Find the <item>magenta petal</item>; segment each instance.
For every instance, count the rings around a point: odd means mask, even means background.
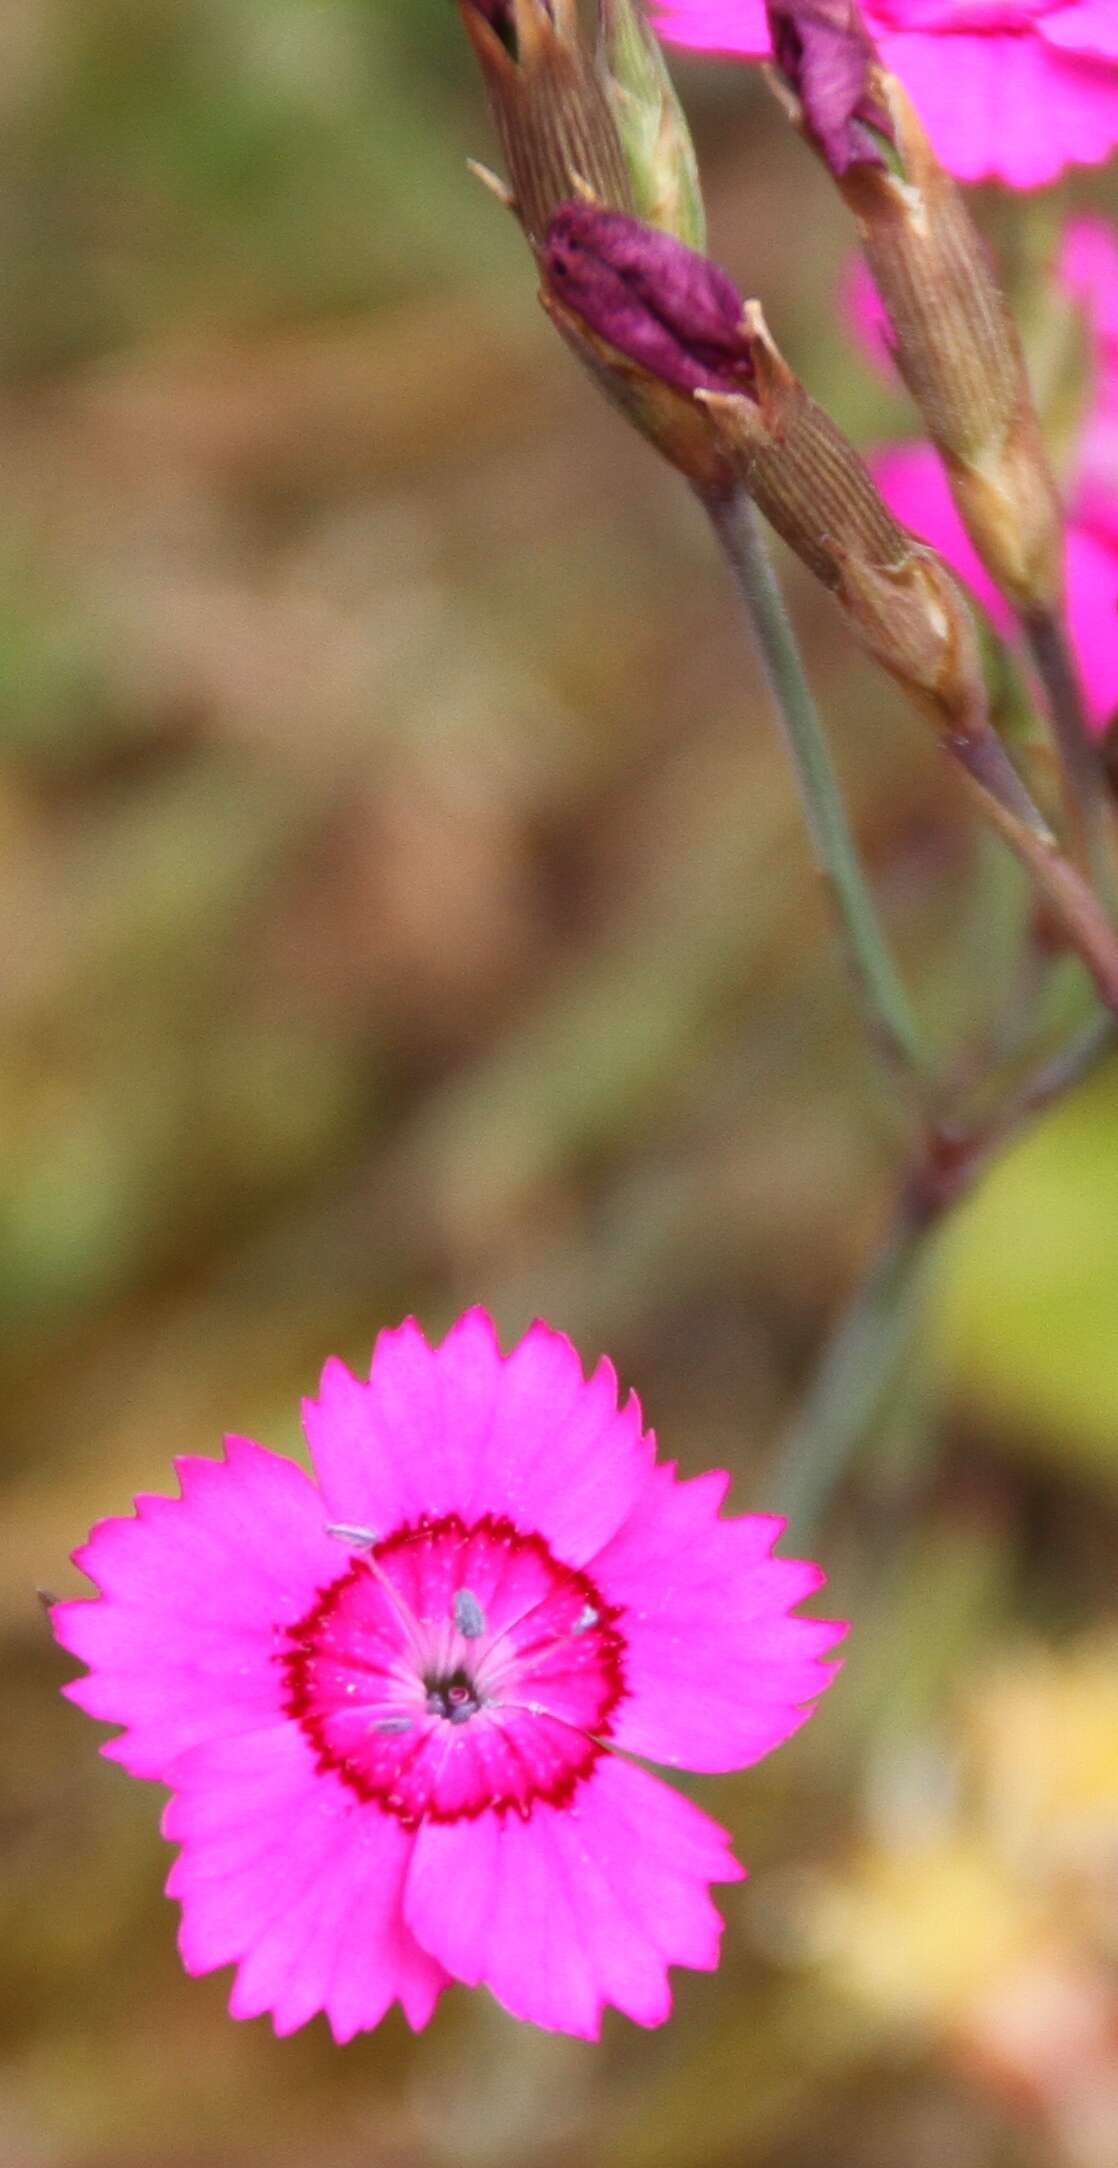
[[[1090,721],[1102,730],[1118,712],[1118,539],[1074,524],[1068,533],[1068,608],[1072,642],[1081,670]]]
[[[1070,490],[1073,521],[1118,543],[1118,244],[1113,229],[1099,218],[1082,217],[1068,223],[1059,259],[1058,277],[1086,314],[1090,342],[1092,383],[1089,407],[1076,449]]]
[[[1075,59],[1045,47],[1035,35],[931,34],[919,30],[882,33],[881,54],[911,95],[943,164],[963,180],[1001,179],[1016,188],[1029,189],[1054,180],[1068,165],[1101,163],[1118,142],[1118,74],[1113,68]]]
[[[839,311],[853,340],[881,374],[893,382],[896,375],[893,356],[893,332],[886,309],[864,259],[858,254],[848,260],[839,289]]]
[[[604,1360],[588,1380],[568,1338],[537,1322],[505,1358],[491,1321],[482,1310],[473,1310],[432,1350],[413,1321],[378,1337],[369,1384],[361,1384],[336,1360],[326,1366],[319,1400],[304,1405],[307,1434],[331,1519],[364,1524],[382,1535],[403,1524],[455,1514],[466,1520],[495,1505],[525,1530],[536,1529],[564,1561],[578,1565],[606,1540],[627,1514],[651,1467],[655,1445],[643,1435],[639,1407],[632,1396],[619,1410],[616,1374]]]
[[[233,1961],[239,1966],[229,2005],[234,2017],[271,2013],[277,2033],[289,2033],[323,2010],[338,2040],[375,2026],[396,1999],[417,2029],[427,2022],[447,1975],[416,1943],[402,1920],[401,1896],[414,1838],[397,1820],[356,1801],[336,1779],[320,1773],[297,1727],[285,1724],[192,1751],[174,1769],[175,1794],[164,1815],[164,1834],[183,1847],[169,1878],[167,1891],[183,1904],[180,1946],[188,1971],[201,1974]]]
[[[912,96],[943,163],[963,180],[1000,179],[1017,188],[1032,188],[1053,180],[1069,165],[1101,163],[1118,143],[1118,11],[1111,0],[1069,0],[1069,4],[1048,6],[1041,0],[1021,0],[1020,6],[984,6],[981,0],[867,0],[864,16],[886,66],[896,73]],[[761,0],[664,0],[654,11],[657,30],[669,43],[752,60],[769,52],[767,24]]]
[[[766,56],[772,51],[765,0],[661,0],[656,0],[653,9],[655,29],[665,40],[687,48],[750,58]]]
[[[718,1517],[726,1479],[712,1474],[681,1484],[670,1467],[661,1467],[626,1526],[594,1562],[593,1571],[609,1602],[625,1606],[619,1625],[626,1641],[625,1673],[628,1692],[612,1719],[611,1736],[621,1748],[668,1764],[715,1772],[754,1762],[798,1729],[835,1668],[819,1659],[846,1631],[835,1623],[788,1617],[789,1608],[820,1587],[824,1578],[817,1567],[771,1556],[771,1546],[784,1525],[768,1516]]]
[[[1109,223],[1095,216],[1079,216],[1067,222],[1058,263],[1058,277],[1086,312],[1095,349],[1094,361],[1099,377],[1118,372],[1118,239]]]
[[[931,445],[921,443],[895,446],[871,455],[869,465],[883,497],[901,521],[937,550],[983,605],[996,629],[1004,635],[1012,630],[1012,614],[978,558],[955,506],[942,464]]]
[[[91,1665],[91,1674],[63,1689],[87,1713],[128,1728],[103,1750],[136,1775],[161,1779],[176,1756],[203,1740],[224,1736],[274,1717],[280,1708],[275,1653],[285,1626],[299,1620],[322,1582],[338,1571],[338,1553],[324,1533],[321,1502],[307,1475],[293,1463],[243,1439],[229,1438],[223,1462],[186,1458],[177,1463],[182,1498],[143,1496],[136,1501],[136,1516],[99,1522],[74,1560],[102,1589],[100,1600],[59,1603],[52,1610],[52,1625],[61,1645]]]
[[[615,2006],[642,2026],[658,2025],[671,2013],[670,1964],[708,1970],[716,1966],[723,1923],[709,1896],[708,1884],[742,1877],[726,1834],[689,1802],[644,1772],[607,1757],[566,1809],[537,1805],[529,1818],[488,1816],[475,1823],[427,1824],[418,1832],[404,1899],[405,1917],[418,1940],[456,1977],[471,1985],[485,1984],[510,2013],[553,2030],[596,2039],[604,2006]]]
[[[1105,504],[1095,499],[1090,473],[1080,482],[1075,510],[1067,529],[1068,612],[1072,643],[1083,679],[1090,720],[1101,729],[1118,709],[1118,491],[1107,495]],[[1013,616],[977,558],[954,505],[940,461],[929,445],[898,446],[873,456],[869,462],[884,498],[900,518],[937,549],[983,604],[996,628],[1004,635],[1012,634]],[[1108,509],[1115,523],[1111,533],[1103,515]]]
[[[1070,53],[1093,59],[1118,62],[1118,13],[1113,0],[1064,0],[1064,4],[1040,15],[1037,20],[1037,32],[1043,40]]]

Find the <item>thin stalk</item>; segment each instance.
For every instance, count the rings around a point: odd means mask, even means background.
[[[1003,833],[1033,877],[1037,887],[1092,976],[1103,1002],[1112,1013],[1118,1016],[1118,933],[1095,896],[1075,867],[1059,850],[1027,828],[1013,827],[1004,822]]]
[[[971,1194],[989,1163],[1027,1126],[1118,1048],[1118,1026],[1110,1015],[1095,1018],[1059,1050],[1031,1067],[1012,1087],[987,1126],[971,1135],[940,1133],[929,1138],[925,1155],[903,1188],[892,1223],[830,1337],[805,1400],[779,1454],[769,1491],[800,1543],[813,1533],[860,1447],[872,1439],[909,1345],[940,1227],[958,1203]]]
[[[927,1077],[926,1058],[905,988],[892,957],[850,829],[839,782],[751,500],[740,490],[731,497],[704,500],[716,534],[730,566],[747,611],[796,777],[817,860],[828,882],[870,1035],[894,1066],[908,1075]]]
[[[1063,621],[1053,613],[1034,613],[1024,620],[1026,636],[1037,672],[1044,689],[1063,776],[1066,801],[1077,855],[1090,873],[1099,893],[1110,902],[1114,895],[1114,868],[1108,813],[1100,764],[1089,734],[1079,678]]]
[[[1069,943],[1086,965],[1106,1006],[1118,1016],[1118,931],[1079,869],[1061,851],[993,729],[984,721],[980,727],[944,741],[946,749],[960,764],[978,795],[984,812],[1023,863]]]
[[[872,1435],[908,1342],[920,1279],[928,1256],[928,1223],[918,1223],[904,1204],[829,1339],[807,1395],[779,1457],[767,1490],[777,1511],[786,1516],[795,1539],[802,1541],[818,1525],[859,1444]]]
[[[976,1167],[983,1165],[1023,1127],[1034,1120],[1118,1049],[1118,1022],[1109,1014],[1094,1018],[1052,1055],[1030,1068],[1000,1108],[990,1132],[987,1147]]]

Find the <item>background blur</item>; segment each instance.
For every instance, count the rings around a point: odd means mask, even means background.
[[[763,1505],[786,1427],[825,1333],[885,1222],[900,1143],[852,1024],[825,912],[733,600],[695,507],[582,380],[541,316],[520,235],[463,170],[493,149],[479,85],[447,0],[0,0],[0,469],[4,477],[0,573],[0,1399],[7,1421],[2,1609],[6,1717],[0,2159],[4,2168],[351,2168],[581,2168],[892,2168],[1107,2168],[1118,2155],[1118,1628],[1114,1620],[1118,1393],[1118,1078],[1112,1068],[1006,1161],[956,1231],[901,1386],[813,1544],[832,1575],[829,1607],[856,1620],[846,1673],[813,1725],[768,1765],[696,1791],[734,1829],[753,1878],[722,1896],[729,1924],[721,1973],[681,1977],[672,2025],[647,2036],[611,2015],[599,2049],[534,2033],[457,1989],[419,2040],[398,2020],[339,2052],[320,2021],[290,2042],[226,2018],[227,1975],[191,1983],[178,1968],[156,1792],[96,1758],[97,1730],[55,1692],[74,1666],[51,1647],[33,1592],[83,1586],[66,1557],[94,1519],[170,1482],[169,1458],[237,1428],[298,1451],[297,1402],[332,1349],[363,1362],[377,1328],[414,1308],[431,1331],[482,1299],[511,1336],[539,1311],[632,1382],[671,1457],[734,1468],[737,1507]],[[788,585],[887,908],[930,1015],[954,1033],[989,999],[992,954],[969,817],[919,724],[851,649],[831,608],[793,570]],[[836,303],[849,232],[820,174],[743,71],[681,68],[710,189],[714,251],[765,305],[790,358],[864,444],[912,425],[848,346]],[[1046,322],[1038,269],[1066,206],[1118,207],[1115,184],[1094,175],[1047,199],[984,208],[1035,325]]]

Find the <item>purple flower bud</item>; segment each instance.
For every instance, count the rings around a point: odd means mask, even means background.
[[[464,11],[470,11],[487,23],[511,56],[516,54],[516,34],[514,0],[463,0]]]
[[[885,161],[871,131],[889,136],[889,117],[870,94],[868,72],[877,55],[854,0],[766,0],[776,66],[799,98],[805,124],[833,175],[843,176],[852,164],[882,165]]]
[[[748,343],[742,332],[743,302],[731,280],[718,267],[670,235],[620,213],[576,201],[560,206],[549,223],[543,254],[544,277],[552,296],[591,330],[660,380],[689,391],[702,389],[741,394],[752,390],[753,372]]]
[[[515,0],[465,0],[465,5],[486,20],[511,54],[515,54],[517,43],[517,29]],[[551,20],[552,16],[551,0],[537,0],[543,11]]]

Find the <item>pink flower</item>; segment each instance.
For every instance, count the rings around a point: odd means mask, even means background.
[[[1019,189],[1051,182],[1069,165],[1100,163],[1118,146],[1118,7],[1113,0],[865,0],[861,11],[884,62],[906,86],[944,164],[964,181],[998,178]],[[658,28],[665,39],[682,46],[749,58],[767,57],[771,47],[764,0],[654,0]]]
[[[1067,584],[1069,623],[1091,721],[1101,731],[1118,711],[1118,240],[1101,220],[1083,217],[1068,224],[1056,269],[1057,281],[1083,312],[1088,330],[1090,386],[1086,412],[1075,443],[1064,490],[1067,519]],[[1013,631],[1012,613],[979,561],[956,510],[941,463],[930,444],[916,443],[888,447],[869,459],[877,483],[896,516],[934,546],[972,590],[1003,637]],[[846,303],[858,336],[877,362],[888,361],[888,325],[869,276],[860,266],[850,284]]]
[[[670,2014],[669,1965],[714,1968],[722,1925],[708,1885],[741,1878],[724,1830],[627,1756],[718,1772],[750,1764],[798,1729],[834,1668],[820,1659],[844,1629],[788,1613],[824,1580],[818,1568],[770,1555],[783,1523],[765,1516],[720,1519],[724,1475],[679,1482],[604,1361],[587,1382],[571,1343],[539,1322],[505,1359],[488,1316],[471,1310],[434,1349],[412,1321],[378,1338],[368,1384],[332,1360],[304,1417],[317,1479],[246,1439],[227,1439],[224,1461],[181,1460],[181,1498],[141,1497],[134,1518],[102,1521],[75,1558],[101,1589],[100,1600],[55,1605],[56,1635],[90,1670],[64,1691],[92,1715],[128,1727],[102,1750],[134,1773],[172,1786],[164,1833],[182,1847],[167,1887],[182,1903],[181,1955],[193,1974],[236,1963],[230,2010],[240,2018],[271,2011],[277,2033],[289,2033],[323,2010],[339,2042],[377,2024],[395,1999],[418,2030],[450,1980],[486,1985],[509,2012],[553,2029],[595,2038],[607,2003],[647,2026]]]

